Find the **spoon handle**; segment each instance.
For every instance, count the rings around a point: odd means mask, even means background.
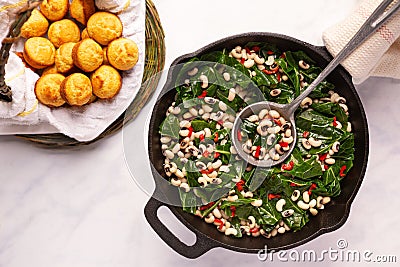
[[[365,41],[374,33],[379,29],[379,27],[392,17],[392,16],[400,7],[400,0],[384,0],[367,19],[358,31],[352,38],[336,56],[308,87],[304,92],[300,94],[297,98],[290,103],[290,111],[294,113],[294,112],[300,104],[317,86],[321,82],[346,58],[357,48]]]

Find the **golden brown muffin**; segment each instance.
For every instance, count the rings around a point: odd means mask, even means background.
[[[47,74],[55,74],[60,73],[57,70],[56,65],[51,65],[53,66],[50,66],[44,69],[42,73],[42,77],[43,76]]]
[[[79,73],[74,73],[69,76],[62,82],[61,87],[61,95],[64,100],[69,104],[73,106],[81,106],[89,102],[92,96],[92,86],[89,78],[83,74]]]
[[[102,99],[108,99],[112,98],[120,91],[122,84],[122,80],[121,76],[117,70],[111,66],[103,65],[94,72],[91,76],[91,80],[93,89],[93,93],[98,97]]]
[[[90,37],[92,38],[102,45],[108,45],[112,41],[118,38],[122,35],[123,28],[122,23],[118,17],[118,16],[108,12],[97,12],[90,17],[87,23],[87,29]]]
[[[104,47],[103,50],[103,65],[109,65],[108,59],[107,56],[107,47]]]
[[[28,64],[34,68],[38,69],[42,69],[47,67],[53,65],[55,61],[55,48],[53,44],[47,39],[42,37],[32,37],[27,40],[24,45],[24,49],[23,54],[25,60]]]
[[[65,43],[70,42],[78,42],[80,39],[80,30],[78,26],[71,20],[67,19],[63,19],[63,20],[52,23],[49,28],[48,35],[49,40],[53,43],[55,47],[58,47]]]
[[[98,99],[96,95],[92,94],[91,98],[90,99],[86,104],[87,105],[92,103],[96,101],[98,100],[96,99]]]
[[[70,5],[70,15],[79,22],[85,25],[90,17],[95,13],[95,5],[93,0],[72,0],[72,1]]]
[[[67,14],[69,5],[69,0],[44,0],[40,5],[40,9],[44,16],[51,21],[56,21],[60,20]]]
[[[47,20],[39,10],[35,9],[34,9],[31,14],[31,15],[27,21],[25,22],[21,28],[21,32],[20,35],[25,38],[37,37],[42,36],[46,33],[49,26],[49,24]]]
[[[108,62],[114,67],[120,70],[128,70],[134,67],[138,61],[139,54],[138,47],[135,42],[129,39],[123,38],[119,38],[119,39],[112,41],[109,45],[107,49],[107,54]]]
[[[103,59],[103,51],[100,45],[93,40],[89,38],[90,39],[85,39],[78,43],[74,46],[72,54],[74,63],[77,67],[86,72],[91,72],[95,70],[102,65]]]
[[[57,107],[62,106],[65,102],[60,93],[60,87],[65,78],[62,74],[47,74],[39,78],[35,85],[35,94],[38,100],[43,104],[50,107]]]
[[[75,46],[75,43],[70,42],[68,43],[63,44],[56,50],[55,63],[58,72],[62,73],[66,73],[71,71],[74,67],[74,64],[72,56],[73,47]]]
[[[88,36],[87,28],[86,28],[82,31],[81,36],[82,41],[84,39],[90,38],[89,34]]]

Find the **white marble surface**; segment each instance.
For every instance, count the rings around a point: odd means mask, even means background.
[[[143,209],[148,197],[133,181],[124,162],[122,134],[120,133],[94,145],[72,150],[48,150],[13,137],[0,137],[0,266],[13,267],[40,266],[67,267],[94,266],[98,267],[153,266],[182,266],[187,263],[193,266],[217,266],[228,264],[232,266],[264,266],[270,263],[258,261],[256,255],[248,255],[217,248],[195,261],[190,261],[173,252],[151,229],[144,218]],[[353,204],[350,216],[345,225],[336,231],[322,236],[298,248],[298,250],[311,249],[321,250],[335,247],[338,239],[345,238],[349,244],[349,249],[370,250],[376,254],[387,254],[396,255],[400,249],[399,233],[397,229],[400,218],[399,192],[400,182],[396,169],[400,160],[398,131],[400,131],[399,80],[373,78],[357,87],[365,107],[369,121],[371,142],[369,166],[364,182]],[[321,44],[321,34],[323,30],[348,14],[358,0],[343,0],[331,1],[323,0],[285,1],[285,6],[276,6],[277,1],[254,0],[245,2],[233,0],[174,1],[155,0],[167,37],[167,66],[179,55],[193,51],[210,42],[231,34],[250,31],[268,31],[284,33],[315,44]],[[334,263],[327,261],[320,266],[353,266],[353,263]],[[190,239],[190,234],[186,234],[184,239]],[[285,264],[274,261],[277,266]],[[310,263],[299,263],[304,266]]]

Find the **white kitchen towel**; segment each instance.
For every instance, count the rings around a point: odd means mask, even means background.
[[[388,77],[400,79],[400,11],[387,22],[383,25],[363,44],[348,57],[342,64],[352,76],[355,83],[361,83],[370,76]],[[361,26],[383,0],[363,0],[355,10],[346,19],[326,30],[323,34],[323,41],[328,51],[334,56],[341,50],[360,28]]]
[[[44,125],[48,125],[49,132],[60,132],[79,141],[91,141],[99,135],[125,111],[132,101],[140,88],[144,69],[145,53],[145,19],[146,5],[145,0],[138,0],[132,1],[119,1],[124,3],[123,8],[110,5],[112,11],[118,11],[118,15],[123,23],[123,37],[131,39],[137,43],[139,50],[139,60],[135,67],[131,70],[123,72],[123,85],[118,95],[110,100],[100,100],[82,107],[73,107],[49,108],[37,102],[34,92],[34,85],[39,77],[27,67],[22,76],[10,83],[13,93],[13,103],[9,104],[0,102],[0,135],[2,132],[9,134],[15,125],[16,133],[21,130],[21,125],[32,128],[32,132],[24,129],[24,133],[33,133],[38,129],[39,133],[47,132]],[[6,36],[9,26],[15,17],[15,12],[24,5],[27,1],[7,0],[0,0],[0,36],[1,40]],[[22,61],[12,52],[6,68],[13,70],[21,67]],[[113,0],[99,0],[95,2],[103,10],[111,10],[105,8],[106,2],[110,4]],[[20,39],[12,48],[13,52],[21,51],[24,39]],[[11,76],[15,71],[11,71]]]

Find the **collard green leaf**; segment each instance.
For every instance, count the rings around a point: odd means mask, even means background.
[[[169,115],[168,115],[164,121],[160,126],[160,127],[159,131],[162,136],[165,136],[170,137],[174,139],[179,139],[179,129],[180,131],[179,121],[177,117],[171,114]]]

